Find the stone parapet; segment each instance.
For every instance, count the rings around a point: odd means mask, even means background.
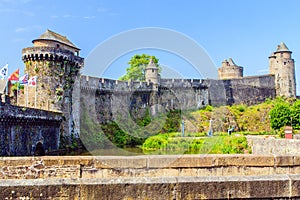
[[[206,177],[153,177],[143,178],[145,177],[102,179],[80,179],[76,178],[49,180],[38,179],[32,180],[2,180],[0,184],[0,199],[24,199],[28,198],[33,199],[87,199],[91,200],[96,199],[166,199],[174,200],[185,199],[233,199],[237,198],[250,199],[269,199],[278,198],[283,199],[300,198],[300,175],[274,175],[270,176],[238,176]]]
[[[300,156],[251,155],[148,155],[143,156],[82,156],[6,157],[0,157],[0,199],[48,199],[167,199],[226,199],[241,198],[250,199],[277,198],[286,199],[300,198]]]
[[[94,157],[90,156],[79,156],[47,157],[2,157],[0,160],[0,179],[25,179],[40,178],[44,179],[71,178],[96,178],[139,177],[154,177],[183,176],[191,176],[195,177],[202,176],[226,176],[233,175],[237,176],[246,175],[263,175],[286,174],[296,174],[300,173],[300,156],[286,156],[264,155],[191,155],[149,156],[98,156]]]

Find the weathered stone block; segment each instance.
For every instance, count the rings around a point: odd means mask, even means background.
[[[275,165],[276,167],[281,166],[293,166],[294,164],[294,156],[290,155],[276,155],[274,156],[275,160]]]
[[[162,155],[164,156],[158,155],[160,156],[153,156],[149,157],[148,167],[151,168],[190,168],[207,167],[211,167],[213,164],[214,156],[210,155]]]
[[[128,157],[124,156],[112,156],[114,157],[109,156],[105,157],[105,156],[100,157],[96,156],[94,159],[94,167],[97,168],[146,168],[147,166],[147,157],[143,156],[132,156]]]
[[[244,154],[240,155],[235,154],[231,155],[220,155],[216,156],[214,162],[214,166],[262,166],[260,167],[269,166],[274,166],[274,156],[270,155],[260,155]]]
[[[58,156],[46,156],[41,158],[46,166],[50,166],[65,165],[78,165],[89,166],[93,165],[94,159],[94,157],[90,156],[62,156],[64,157]]]

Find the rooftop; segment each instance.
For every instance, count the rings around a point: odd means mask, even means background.
[[[149,63],[146,68],[149,68],[154,69],[152,68],[156,69],[157,67],[152,58],[151,57]]]
[[[276,52],[290,52],[290,51],[284,42],[281,42],[280,45],[277,46]]]
[[[34,41],[41,40],[48,40],[57,41],[61,43],[69,46],[79,50],[79,48],[74,45],[66,36],[63,36],[59,34],[48,29],[43,33],[43,34],[39,36],[39,38],[32,41],[34,44]]]

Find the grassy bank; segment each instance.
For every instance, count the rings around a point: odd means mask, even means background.
[[[167,153],[169,154],[173,152],[175,154],[179,153],[192,154],[236,154],[251,153],[245,136],[231,136],[223,135],[211,137],[176,137],[181,133],[170,133],[168,134],[161,134],[154,136],[150,137],[143,143],[142,148],[146,153],[152,153],[150,152],[158,153],[162,154]]]

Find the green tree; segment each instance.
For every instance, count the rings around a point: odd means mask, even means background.
[[[276,102],[276,103],[272,109],[270,110],[269,114],[271,118],[270,121],[271,126],[274,130],[278,130],[282,127],[290,124],[291,122],[291,113],[290,104],[286,102]]]
[[[298,101],[295,101],[291,109],[291,111],[292,125],[294,129],[300,129],[300,100],[296,100]]]
[[[130,65],[126,70],[126,74],[119,78],[121,80],[131,80],[129,79],[136,81],[145,81],[145,69],[149,62],[151,58],[152,58],[155,64],[159,67],[158,63],[158,59],[154,56],[152,56],[145,54],[139,55],[137,54],[133,56],[128,63]]]

